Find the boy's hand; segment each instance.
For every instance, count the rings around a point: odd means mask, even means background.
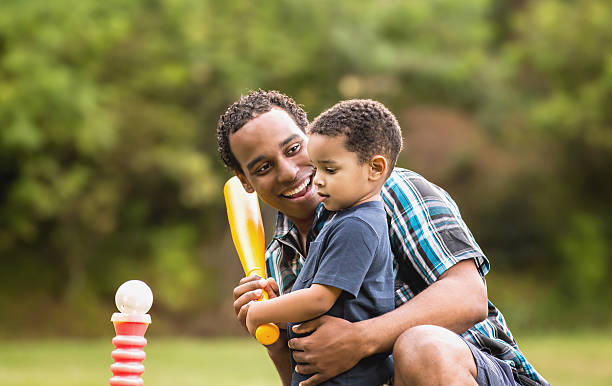
[[[237,286],[233,289],[234,305],[234,310],[240,324],[247,330],[246,320],[251,301],[261,299],[263,289],[268,293],[270,299],[279,296],[279,291],[278,286],[273,278],[263,279],[256,275],[250,275],[250,276],[242,278]]]
[[[255,316],[257,312],[257,307],[258,305],[256,301],[251,301],[249,304],[249,312],[247,313],[246,322],[246,326],[248,331],[251,335],[251,336],[255,337],[256,330],[259,324],[255,319]]]

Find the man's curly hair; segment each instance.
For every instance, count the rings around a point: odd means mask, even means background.
[[[251,120],[262,114],[270,111],[274,106],[283,109],[290,115],[301,130],[305,131],[308,121],[306,113],[292,98],[277,91],[265,91],[260,89],[255,91],[251,91],[248,95],[242,97],[228,108],[224,114],[220,116],[217,127],[217,134],[218,150],[223,161],[228,168],[235,171],[242,171],[238,162],[231,151],[229,141],[229,136],[238,130]]]
[[[360,163],[366,162],[373,156],[377,154],[384,155],[390,163],[389,172],[393,169],[402,146],[402,136],[400,126],[394,115],[382,103],[371,100],[356,100],[342,101],[338,103],[319,115],[308,128],[308,134],[315,134],[334,137],[341,135],[345,135],[347,139],[345,145],[347,150],[356,153]]]

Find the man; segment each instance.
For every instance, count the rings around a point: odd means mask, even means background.
[[[390,238],[394,259],[396,309],[378,317],[354,323],[326,315],[293,328],[296,333],[313,333],[305,338],[283,339],[267,348],[284,384],[290,384],[291,370],[288,346],[292,348],[297,372],[311,376],[303,385],[315,385],[351,368],[361,359],[373,354],[392,350],[394,362],[394,384],[514,385],[516,380],[525,385],[547,383],[526,360],[518,348],[501,314],[487,298],[484,276],[489,268],[489,263],[461,218],[454,202],[444,191],[412,171],[396,168],[381,191],[388,218]],[[240,179],[247,192],[256,191],[262,200],[279,211],[274,239],[266,251],[267,271],[273,279],[261,280],[256,277],[244,277],[234,291],[234,307],[239,321],[244,327],[250,301],[260,298],[262,289],[274,296],[289,292],[304,261],[308,245],[316,236],[328,218],[312,185],[314,171],[306,150],[307,138],[303,130],[309,124],[305,113],[291,98],[277,92],[259,90],[251,93],[233,104],[220,118],[217,131],[220,154],[225,163]]]

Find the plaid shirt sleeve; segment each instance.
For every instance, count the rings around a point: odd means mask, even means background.
[[[489,263],[461,217],[456,204],[446,192],[416,173],[405,169],[395,168],[381,192],[388,218],[391,245],[394,256],[395,290],[396,306],[403,304],[434,282],[448,269],[461,260],[474,259],[482,277],[489,271]]]

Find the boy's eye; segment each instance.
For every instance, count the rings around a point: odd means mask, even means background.
[[[291,155],[298,152],[300,148],[300,144],[298,143],[297,143],[293,145],[287,150],[287,154],[290,155]]]
[[[336,169],[334,168],[325,168],[325,171],[330,174],[334,174],[336,171]]]

